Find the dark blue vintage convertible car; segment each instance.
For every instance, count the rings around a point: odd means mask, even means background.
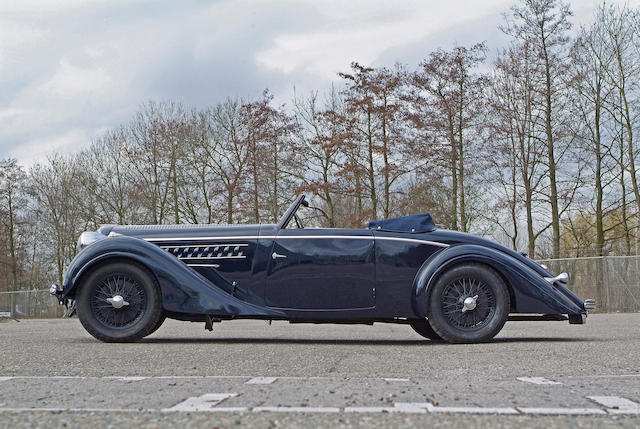
[[[354,229],[304,228],[296,212],[309,204],[300,195],[288,209],[278,224],[235,226],[190,225],[162,226],[102,226],[98,232],[84,232],[79,241],[79,252],[66,270],[62,287],[53,284],[51,292],[63,304],[73,307],[86,330],[99,340],[110,342],[136,341],[154,332],[166,318],[205,322],[207,330],[215,322],[234,319],[287,320],[291,322],[331,323],[364,323],[385,322],[409,324],[416,332],[432,340],[465,343],[491,340],[509,319],[567,320],[571,323],[584,324],[588,310],[595,308],[594,300],[583,301],[566,288],[567,274],[554,276],[545,267],[522,255],[492,242],[467,234],[437,229],[428,214],[369,222],[368,228]]]

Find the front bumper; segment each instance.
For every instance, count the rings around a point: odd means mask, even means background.
[[[585,311],[579,314],[568,315],[570,324],[585,324],[587,316],[589,311],[594,311],[596,307],[596,303],[594,299],[586,299],[582,305]]]
[[[75,300],[69,298],[64,296],[62,288],[55,282],[49,289],[49,293],[57,299],[59,304],[65,306],[65,312],[63,317],[72,317],[76,310]]]
[[[59,304],[63,305],[65,300],[62,289],[57,283],[53,283],[49,290],[50,294],[51,295],[57,298],[59,302]]]

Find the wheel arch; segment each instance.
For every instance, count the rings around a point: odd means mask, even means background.
[[[509,294],[510,310],[513,311],[516,307],[516,300],[513,286],[501,268],[499,264],[492,264],[486,260],[479,260],[470,257],[466,258],[460,258],[453,260],[435,274],[435,276],[430,279],[425,296],[429,300],[433,289],[433,286],[439,279],[443,275],[448,271],[462,265],[470,265],[472,264],[482,266],[494,273],[500,278],[505,285]]]
[[[281,311],[257,306],[246,302],[228,293],[220,286],[210,281],[188,266],[173,255],[153,244],[139,238],[124,236],[117,236],[97,241],[81,250],[74,258],[67,268],[64,277],[62,295],[68,297],[73,297],[78,285],[87,271],[103,262],[121,259],[135,262],[149,272],[157,283],[162,294],[162,305],[164,310],[171,313],[198,314],[207,314],[219,316],[242,316],[247,315],[270,316],[283,316]]]
[[[467,254],[450,258],[445,260],[441,263],[436,261],[426,261],[416,276],[413,287],[412,305],[415,312],[421,317],[426,317],[427,311],[427,303],[430,297],[434,285],[440,277],[450,270],[458,266],[468,264],[474,264],[483,266],[495,273],[502,280],[506,287],[509,295],[510,311],[514,311],[517,307],[516,302],[516,294],[510,279],[505,272],[504,266],[489,258],[478,255],[471,254]]]
[[[542,276],[521,262],[506,254],[497,250],[477,245],[464,244],[449,247],[426,260],[415,276],[412,288],[412,308],[417,317],[426,317],[428,299],[431,289],[437,280],[445,271],[458,264],[471,262],[486,265],[500,276],[509,290],[511,312],[550,314],[567,314],[581,311],[562,294],[549,285]]]
[[[147,273],[158,289],[160,289],[160,285],[157,277],[142,259],[130,254],[114,253],[103,254],[93,259],[84,265],[82,267],[75,276],[73,280],[73,287],[67,294],[70,298],[74,298],[82,286],[85,280],[97,269],[104,265],[118,262],[132,264],[137,266],[142,269]]]

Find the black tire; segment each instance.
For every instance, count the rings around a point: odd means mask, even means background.
[[[166,319],[166,317],[163,313],[156,324],[153,328],[147,335],[147,336],[150,335],[158,330],[162,325]]]
[[[160,326],[163,316],[160,290],[152,276],[142,267],[134,263],[116,262],[102,265],[93,270],[82,282],[77,298],[77,311],[79,319],[86,330],[97,339],[106,342],[134,342],[148,335]],[[108,302],[106,298],[112,298],[119,295],[129,304],[117,308]]]
[[[431,290],[428,305],[428,316],[429,322],[436,334],[446,341],[452,343],[471,343],[484,342],[493,338],[502,328],[508,317],[510,305],[509,293],[501,277],[494,271],[485,265],[474,263],[468,263],[455,266],[447,271],[439,277]],[[464,300],[475,296],[475,308],[463,310],[465,306]],[[474,303],[468,303],[469,308]]]
[[[422,318],[424,319],[419,319],[411,320],[410,323],[411,328],[418,334],[435,342],[441,342],[444,340],[434,331],[429,322],[426,318]]]

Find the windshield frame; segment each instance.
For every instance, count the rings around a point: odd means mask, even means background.
[[[305,195],[303,194],[298,196],[294,201],[289,207],[280,220],[277,225],[278,229],[285,229],[299,208],[301,204],[305,201]]]

